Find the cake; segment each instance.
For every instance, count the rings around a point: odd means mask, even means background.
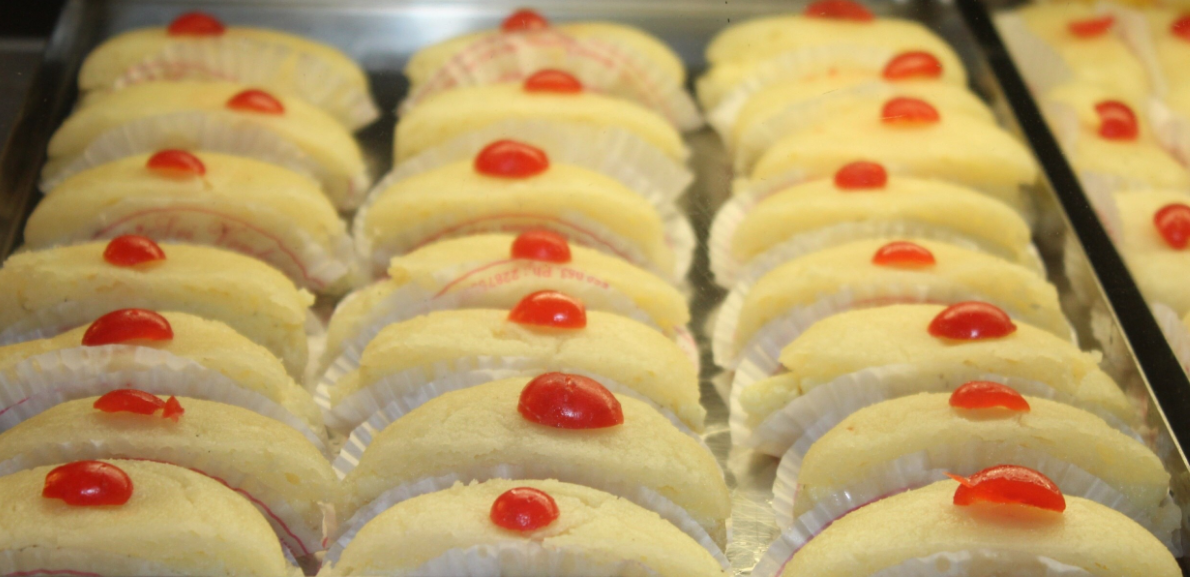
[[[1162,77],[1168,87],[1190,87],[1190,74],[1183,65],[1190,56],[1190,22],[1184,9],[1150,7],[1143,10],[1148,26],[1149,38],[1152,44]]]
[[[1182,272],[1190,272],[1190,256],[1186,252],[1186,227],[1190,220],[1190,194],[1165,190],[1122,191],[1114,196],[1122,228],[1116,240],[1133,278],[1147,300],[1162,303],[1170,307],[1180,316],[1190,315],[1190,296],[1185,291]]]
[[[284,275],[257,260],[239,254],[209,247],[182,245],[161,245],[164,258],[129,266],[112,264],[103,257],[112,242],[104,241],[19,253],[9,258],[0,271],[0,342],[9,343],[50,335],[87,324],[108,311],[131,307],[184,312],[223,322],[283,361],[291,375],[302,376],[307,360],[307,343],[305,325],[312,296],[296,287]]]

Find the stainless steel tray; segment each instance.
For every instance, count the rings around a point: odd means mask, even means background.
[[[972,89],[988,101],[1004,123],[1033,145],[1048,177],[1035,191],[1040,217],[1034,236],[1084,348],[1105,350],[1107,369],[1141,406],[1151,430],[1151,441],[1172,473],[1174,500],[1185,510],[1190,508],[1190,469],[1182,445],[1190,442],[1190,383],[1167,345],[1020,79],[978,0],[916,0],[909,2],[874,2],[877,12],[922,20],[956,47],[970,73]],[[325,0],[230,0],[177,2],[168,0],[70,0],[60,20],[9,141],[0,156],[0,252],[6,256],[19,244],[20,230],[38,198],[36,181],[50,134],[73,107],[76,74],[82,57],[102,39],[137,26],[162,25],[183,10],[199,6],[230,22],[284,29],[337,45],[365,65],[381,109],[392,110],[408,88],[399,71],[416,48],[471,30],[495,26],[505,14],[525,2],[500,0]],[[725,293],[711,282],[704,245],[710,220],[729,193],[730,165],[716,135],[706,130],[689,136],[698,179],[682,202],[700,238],[700,250],[690,277],[693,328],[703,352],[702,396],[709,411],[707,441],[724,465],[734,495],[733,538],[727,552],[736,575],[746,575],[778,532],[767,507],[776,460],[731,448],[726,407],[714,388],[717,370],[711,361],[705,324]],[[641,26],[674,47],[685,60],[691,78],[704,71],[703,49],[713,34],[730,23],[754,16],[796,10],[800,4],[771,0],[594,1],[538,0],[530,3],[556,20],[607,19]],[[389,168],[394,117],[389,113],[359,134],[375,175]]]

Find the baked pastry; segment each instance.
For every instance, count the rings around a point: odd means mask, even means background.
[[[523,295],[542,290],[557,290],[578,296],[593,310],[618,313],[649,322],[667,335],[682,333],[690,318],[685,298],[677,289],[660,278],[622,260],[588,248],[570,244],[560,235],[543,231],[529,231],[517,236],[506,234],[485,234],[448,239],[429,244],[391,261],[386,278],[347,296],[335,309],[328,326],[324,366],[350,346],[363,346],[383,326],[429,310],[444,308],[512,308]]]
[[[344,520],[392,488],[454,473],[462,481],[506,476],[497,472],[506,466],[513,469],[517,478],[553,478],[627,496],[642,488],[653,491],[687,512],[721,547],[726,545],[730,497],[720,469],[709,451],[646,403],[625,395],[614,395],[593,380],[575,375],[548,373],[532,379],[525,377],[502,380],[444,394],[403,415],[371,439],[358,463],[343,479],[344,504],[335,511]]]
[[[1149,35],[1162,79],[1168,88],[1177,87],[1190,87],[1190,73],[1185,68],[1184,63],[1190,56],[1190,22],[1185,11],[1169,7],[1148,7],[1142,11],[1148,26]]]
[[[227,251],[201,246],[155,244],[137,236],[22,253],[10,257],[0,269],[0,342],[9,343],[54,335],[86,324],[111,310],[133,307],[184,312],[223,322],[280,359],[291,375],[302,376],[308,358],[305,325],[312,296],[299,289],[281,273],[255,259]]]
[[[323,514],[318,503],[331,503],[335,498],[338,480],[324,455],[301,434],[277,421],[236,406],[194,398],[159,398],[140,391],[125,389],[60,404],[0,434],[0,473],[9,474],[17,470],[78,460],[118,458],[166,462],[204,474],[245,495],[257,507],[295,557],[306,557],[321,549]],[[167,403],[177,403],[172,413]],[[158,414],[157,403],[164,406]]]
[[[79,398],[134,384],[155,394],[175,394],[175,387],[189,386],[202,398],[225,399],[229,391],[218,389],[224,385],[259,395],[295,416],[298,422],[319,437],[322,433],[321,414],[312,397],[286,374],[280,362],[264,348],[248,340],[223,323],[177,312],[155,313],[138,309],[122,309],[142,312],[131,315],[117,311],[100,317],[101,321],[53,337],[0,347],[0,374],[9,384],[16,382],[30,388],[40,383],[56,388],[52,391],[29,390],[30,393],[51,392],[61,398]],[[140,339],[137,332],[129,333],[131,341],[119,337],[102,344],[86,337],[99,324],[108,325],[107,331],[121,331],[120,325],[128,326],[130,331],[155,330],[153,340]],[[129,380],[136,378],[138,382],[113,382],[103,374],[118,371]],[[93,386],[102,391],[86,393]],[[123,345],[104,348],[103,344]],[[160,330],[163,318],[164,332]]]
[[[1187,238],[1184,232],[1186,223],[1190,222],[1190,194],[1174,191],[1148,190],[1120,192],[1113,197],[1120,219],[1121,230],[1116,240],[1133,278],[1147,300],[1162,303],[1170,307],[1180,316],[1190,315],[1190,296],[1185,292],[1182,271],[1190,272],[1190,255],[1186,252]]]
[[[532,564],[531,557],[558,560],[567,573],[589,575],[653,574],[669,577],[717,576],[725,574],[709,552],[651,511],[596,489],[555,481],[511,480],[495,479],[481,483],[463,484],[398,503],[364,526],[330,567],[325,566],[320,575],[333,576],[366,575],[398,571],[413,574],[458,574],[460,569],[449,561],[490,560],[498,574],[498,558],[523,570],[508,574],[547,574],[549,570]],[[508,519],[521,510],[533,511],[520,516],[524,523],[515,524]]]
[[[158,240],[214,245],[261,259],[285,273],[298,285],[321,292],[343,292],[359,273],[351,240],[333,205],[322,194],[316,181],[281,167],[252,159],[219,153],[166,150],[155,153],[131,156],[75,174],[58,185],[36,208],[25,225],[25,246],[35,249],[132,233]]]
[[[298,570],[287,563],[280,545],[266,521],[249,502],[217,481],[178,466],[144,461],[82,461],[60,467],[45,466],[0,477],[0,495],[6,505],[0,515],[0,549],[7,551],[0,569],[9,574],[260,576],[292,575]]]
[[[51,177],[90,150],[89,146],[109,133],[135,126],[138,132],[155,134],[157,138],[151,145],[152,150],[185,147],[189,135],[175,133],[169,123],[182,116],[199,116],[226,124],[227,141],[245,137],[236,131],[264,132],[294,148],[313,162],[327,195],[336,206],[342,209],[351,209],[360,201],[368,183],[367,172],[360,147],[347,129],[323,111],[297,98],[271,94],[245,85],[228,82],[155,82],[138,84],[90,99],[61,125],[52,137],[48,147],[48,161],[42,176]],[[134,150],[130,153],[150,152],[150,150]]]
[[[682,278],[686,270],[678,270],[674,248],[667,245],[666,224],[654,206],[618,181],[586,168],[552,162],[542,150],[516,141],[503,140],[490,144],[470,161],[457,161],[398,181],[370,196],[369,204],[356,216],[354,229],[362,254],[370,256],[374,267],[383,270],[391,258],[438,239],[485,232],[544,228],[564,235],[579,244],[587,244],[673,278]]]

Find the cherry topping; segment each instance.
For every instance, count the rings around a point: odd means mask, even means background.
[[[485,175],[503,178],[527,178],[541,173],[549,168],[549,159],[544,151],[530,145],[511,140],[500,140],[487,145],[476,157],[474,163],[475,171]]]
[[[219,36],[225,33],[226,29],[222,22],[208,14],[196,11],[183,14],[175,19],[167,28],[167,34],[171,36]]]
[[[866,7],[859,3],[851,0],[816,0],[805,8],[804,15],[808,17],[858,21],[864,22],[873,20],[874,16]]]
[[[566,263],[571,261],[571,252],[566,238],[554,232],[545,230],[531,230],[521,233],[513,242],[511,248],[511,257],[515,259],[522,259],[558,263]]]
[[[624,420],[621,404],[609,390],[593,379],[578,375],[553,372],[538,376],[528,383],[521,393],[518,410],[525,419],[543,425],[565,429],[593,429],[610,427],[622,424]]]
[[[527,92],[543,92],[565,94],[575,94],[583,92],[583,85],[576,77],[564,71],[553,69],[544,69],[534,73],[523,82],[523,89]]]
[[[897,55],[887,63],[882,73],[883,77],[888,80],[893,81],[917,78],[941,78],[943,71],[942,64],[935,56],[928,52],[922,51],[909,51]]]
[[[539,30],[544,29],[549,27],[549,21],[536,11],[527,8],[523,8],[514,12],[503,21],[501,28],[504,32],[515,32]]]
[[[111,240],[105,249],[103,256],[105,261],[115,266],[130,267],[149,262],[165,260],[166,256],[162,249],[152,240],[143,236],[131,235],[122,235]]]
[[[549,327],[572,329],[584,328],[587,323],[585,305],[579,299],[554,291],[545,290],[533,293],[523,298],[509,313],[508,320],[516,323]]]
[[[925,247],[911,242],[903,241],[895,241],[884,245],[877,250],[872,259],[874,265],[901,268],[917,268],[931,266],[937,263],[931,251]]]
[[[167,320],[159,314],[149,310],[129,308],[117,310],[101,316],[91,324],[83,336],[81,344],[85,346],[96,346],[125,343],[129,341],[148,340],[153,341],[172,340],[173,336],[172,328]]]
[[[515,531],[526,532],[546,527],[558,518],[560,513],[556,503],[551,496],[540,490],[528,487],[518,487],[501,494],[493,503],[490,513],[490,517],[493,523],[502,528]]]
[[[1015,504],[1026,505],[1056,512],[1063,512],[1066,507],[1064,496],[1056,484],[1042,473],[1025,467],[1013,465],[998,465],[983,470],[967,478],[946,474],[960,484],[954,495],[953,504],[961,506],[968,506],[978,502],[1002,504]]]
[[[151,156],[146,163],[146,168],[172,176],[183,177],[201,176],[205,174],[205,166],[199,158],[187,151],[171,149],[160,151]]]
[[[274,115],[284,114],[285,110],[283,104],[276,98],[267,92],[257,89],[248,89],[237,94],[227,101],[226,107],[232,110]]]
[[[905,97],[897,97],[889,100],[882,109],[881,120],[888,124],[911,125],[936,123],[940,121],[940,116],[937,110],[929,103],[920,99]]]
[[[834,181],[837,188],[845,190],[876,189],[886,187],[888,176],[886,171],[882,165],[878,163],[863,161],[856,161],[848,164],[839,169],[835,174]]]
[[[1068,27],[1070,33],[1079,38],[1092,38],[1100,36],[1107,32],[1114,25],[1114,17],[1110,15],[1104,15],[1086,19],[1070,21]]]
[[[54,468],[47,474],[42,493],[42,498],[60,499],[70,506],[89,506],[122,505],[128,502],[132,495],[133,485],[129,476],[117,466],[99,461],[78,461]]]
[[[95,401],[93,407],[101,411],[110,413],[121,412],[129,412],[142,415],[153,415],[157,410],[162,409],[162,417],[177,422],[184,411],[179,401],[174,396],[170,396],[168,401],[163,401],[158,397],[146,392],[134,389],[119,389],[108,392]]]
[[[1015,390],[1003,384],[985,381],[971,381],[961,386],[953,392],[949,400],[949,405],[956,408],[971,409],[1002,408],[1017,412],[1027,412],[1031,409],[1026,399]]]
[[[984,302],[968,301],[949,306],[941,312],[933,319],[928,328],[929,334],[936,337],[963,340],[975,340],[1004,337],[1016,331],[1017,327],[1013,324],[1010,318],[1004,311],[993,305]]]
[[[1190,205],[1175,203],[1163,207],[1154,214],[1154,223],[1158,232],[1170,247],[1176,249],[1184,249],[1190,242]]]
[[[1182,40],[1190,41],[1190,14],[1183,14],[1171,24],[1170,31],[1174,36]]]
[[[1107,140],[1137,140],[1139,133],[1139,125],[1134,111],[1126,104],[1119,101],[1109,100],[1097,103],[1094,107],[1100,118],[1099,135]]]

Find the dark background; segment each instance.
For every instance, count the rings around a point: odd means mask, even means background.
[[[44,37],[49,35],[59,12],[66,0],[2,0],[0,4],[0,36],[7,37],[21,36],[28,37]]]

